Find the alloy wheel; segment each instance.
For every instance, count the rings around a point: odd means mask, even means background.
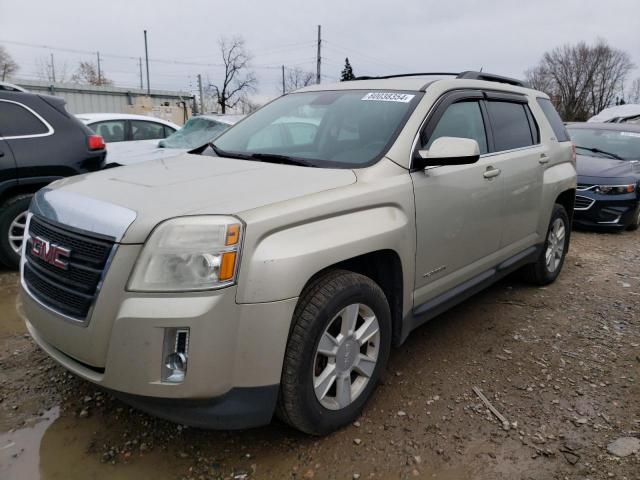
[[[561,263],[565,247],[565,241],[566,229],[564,221],[560,218],[556,218],[551,227],[548,235],[547,244],[547,248],[545,253],[545,257],[547,270],[551,273],[555,272]]]
[[[317,346],[314,360],[313,385],[316,397],[322,406],[330,410],[339,410],[345,408],[355,401],[364,390],[371,379],[378,361],[380,346],[380,328],[378,320],[372,309],[364,304],[351,304],[340,311],[331,321],[323,333]]]
[[[22,249],[23,239],[26,227],[27,217],[27,211],[20,213],[11,223],[8,230],[8,236],[9,244],[15,253],[20,254]]]

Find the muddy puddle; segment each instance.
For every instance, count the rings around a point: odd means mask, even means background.
[[[0,300],[0,338],[4,338],[15,334],[26,333],[26,328],[21,314],[22,306],[19,296],[19,278],[17,273],[0,271]]]
[[[174,479],[187,470],[185,462],[175,456],[174,452],[152,452],[135,454],[128,463],[120,463],[116,465],[101,462],[100,455],[91,450],[103,427],[98,419],[83,419],[61,415],[60,407],[54,407],[41,416],[26,423],[24,427],[11,432],[0,433],[0,479],[5,480],[50,480],[54,479],[75,480],[127,480],[131,479],[142,480],[151,479],[155,480]]]

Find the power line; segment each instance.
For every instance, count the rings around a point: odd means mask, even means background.
[[[353,49],[340,46],[336,45],[331,42],[325,40],[324,43],[329,45],[325,47],[338,52],[336,53],[346,52],[346,54],[355,54],[378,64],[383,65],[394,68],[400,68],[410,70],[410,68],[402,65],[392,63],[363,53]]]

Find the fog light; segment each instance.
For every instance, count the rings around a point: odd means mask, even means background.
[[[162,381],[174,383],[179,383],[184,381],[187,369],[188,359],[189,333],[189,328],[166,328],[164,338],[162,377]]]

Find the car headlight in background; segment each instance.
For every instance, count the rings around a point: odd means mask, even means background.
[[[623,194],[630,193],[634,193],[636,189],[636,184],[629,184],[627,185],[599,185],[595,187],[595,192],[599,194],[610,195]]]
[[[158,292],[197,291],[220,288],[234,283],[237,273],[243,227],[239,220],[233,217],[209,215],[181,217],[168,220],[158,225],[147,240],[138,259],[128,285],[128,290],[133,291]]]

